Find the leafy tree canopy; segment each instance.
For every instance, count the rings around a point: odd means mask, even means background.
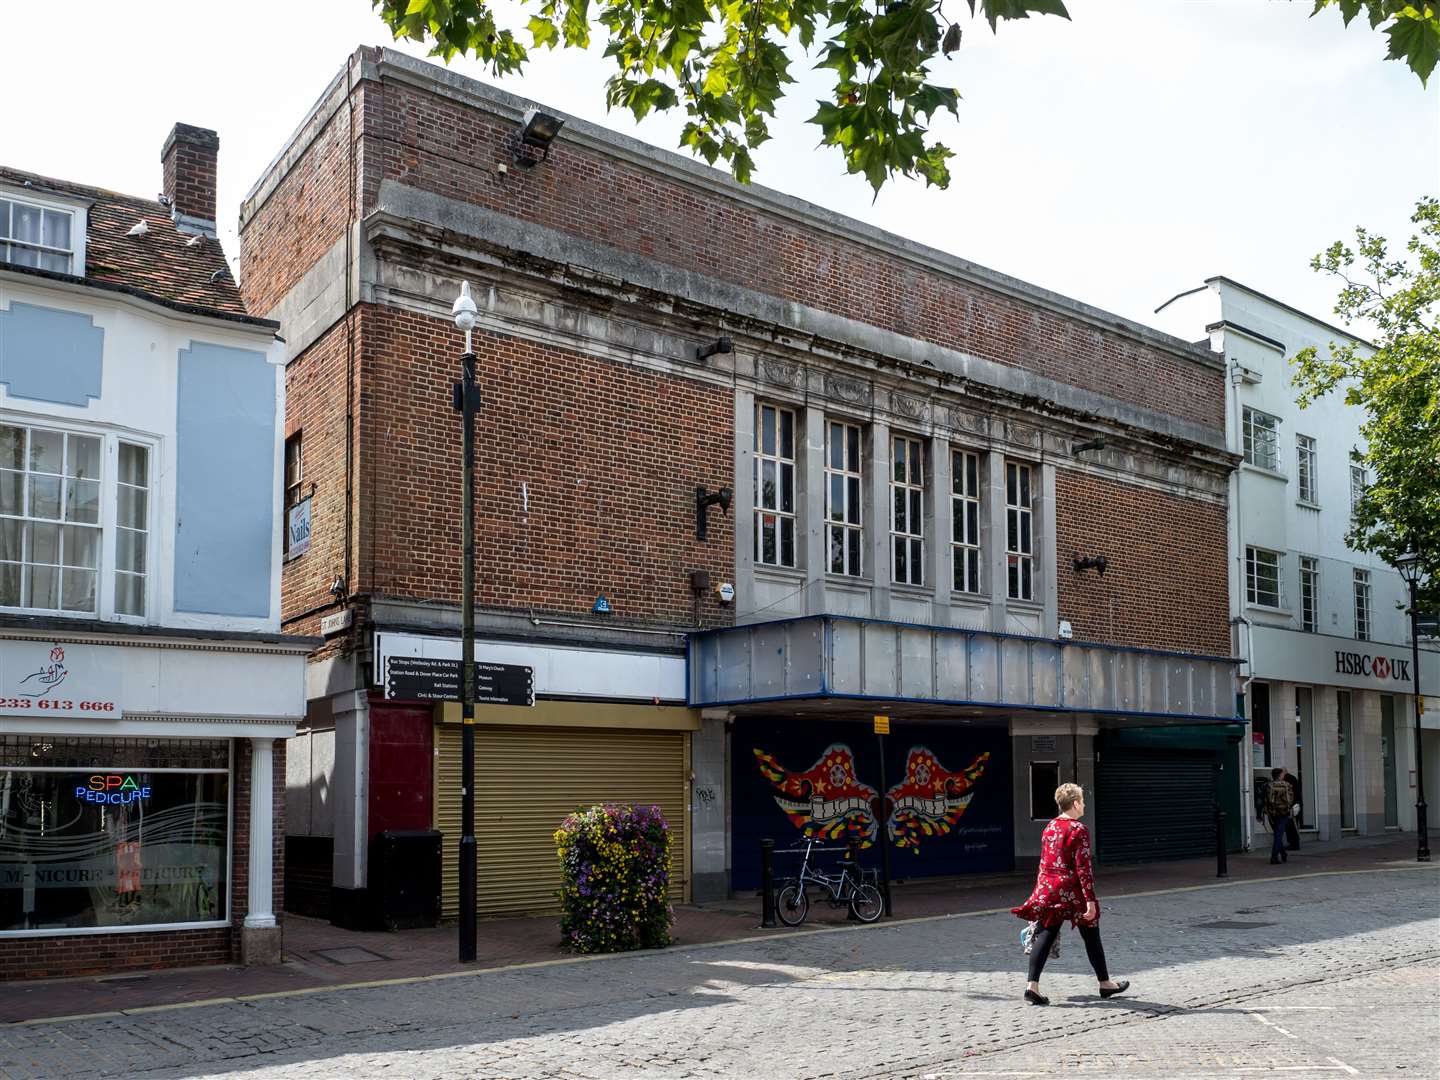
[[[1419,229],[1407,244],[1408,259],[1392,257],[1386,239],[1357,228],[1354,246],[1338,241],[1312,260],[1312,269],[1337,277],[1341,287],[1335,311],[1344,321],[1367,320],[1377,331],[1374,349],[1353,341],[1330,345],[1327,353],[1311,346],[1292,357],[1301,407],[1333,392],[1366,412],[1361,430],[1366,446],[1352,449],[1352,460],[1366,469],[1368,485],[1357,503],[1347,543],[1391,561],[1403,553],[1419,551],[1426,580],[1421,610],[1440,611],[1440,201],[1427,197],[1419,202],[1411,220]]]
[[[448,61],[458,54],[478,57],[498,76],[523,70],[531,48],[585,48],[600,34],[616,69],[606,85],[607,106],[628,108],[639,121],[653,111],[683,109],[687,119],[680,142],[712,164],[723,159],[740,182],[750,181],[754,150],[770,137],[769,123],[793,79],[790,68],[799,50],[817,57],[816,68],[832,73],[833,86],[809,122],[819,128],[821,144],[839,151],[850,174],[861,173],[876,192],[893,176],[923,177],[928,185],[948,186],[950,149],[928,136],[936,113],[957,111],[959,92],[935,80],[932,62],[959,49],[963,29],[946,14],[942,0],[598,0],[515,0],[528,19],[529,45],[498,23],[489,0],[371,0],[395,36],[432,44],[432,53]],[[1312,14],[1338,6],[1347,26],[1362,13],[1389,38],[1389,58],[1404,60],[1424,83],[1440,55],[1440,9],[1432,0],[1316,0]],[[1070,18],[1063,0],[966,0],[972,17],[985,19],[993,33],[1000,23],[1044,14]]]

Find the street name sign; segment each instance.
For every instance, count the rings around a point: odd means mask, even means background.
[[[385,699],[460,702],[462,685],[462,662],[458,660],[419,657],[391,656],[386,660]],[[528,666],[475,662],[476,704],[534,706],[533,668]]]

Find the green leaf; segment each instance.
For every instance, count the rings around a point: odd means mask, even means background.
[[[1404,59],[1410,68],[1420,79],[1425,86],[1440,57],[1440,17],[1433,15],[1427,19],[1417,14],[1414,18],[1402,13],[1385,32],[1390,42],[1387,59]]]

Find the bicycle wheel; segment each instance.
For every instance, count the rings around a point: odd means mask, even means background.
[[[883,896],[878,888],[869,884],[857,886],[850,902],[850,909],[857,919],[867,924],[876,921],[883,912],[884,905]]]
[[[780,921],[788,926],[799,926],[804,920],[808,912],[809,902],[804,888],[793,882],[783,887],[776,899],[776,914]]]

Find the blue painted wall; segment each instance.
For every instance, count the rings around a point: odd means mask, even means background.
[[[176,611],[264,618],[270,614],[272,552],[276,539],[274,517],[277,496],[274,486],[276,371],[261,352],[196,342],[180,352],[177,409],[176,535],[174,585]]]
[[[0,310],[0,383],[6,384],[9,395],[20,398],[84,407],[101,396],[103,341],[105,333],[85,314],[16,302],[7,310]]]

